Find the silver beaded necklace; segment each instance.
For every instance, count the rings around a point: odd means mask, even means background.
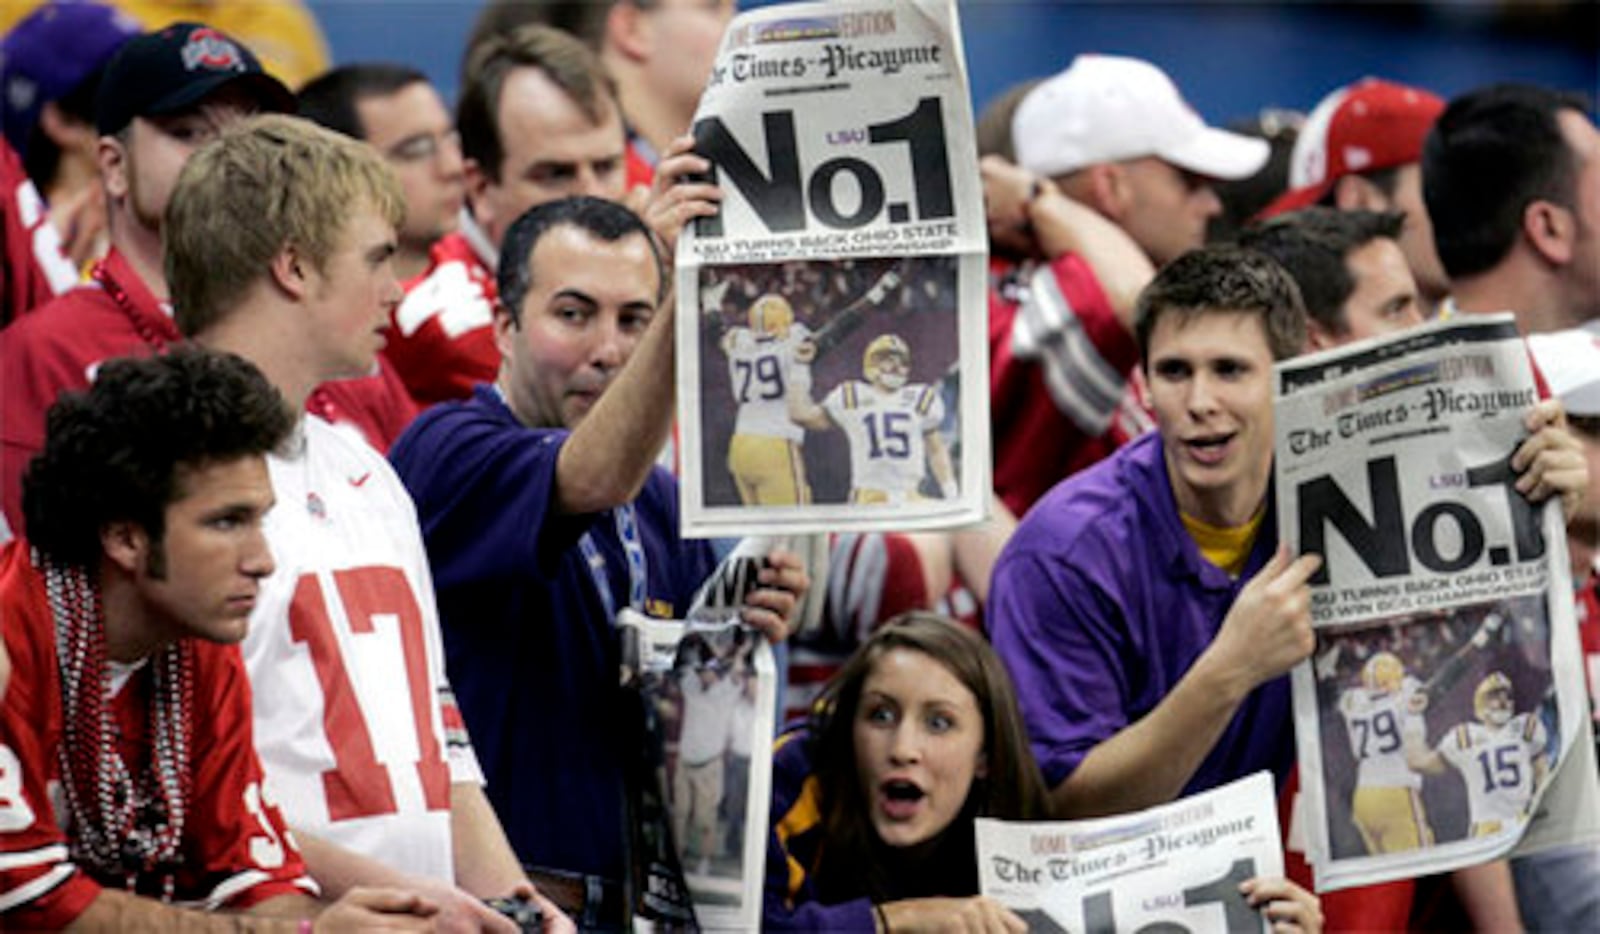
[[[151,658],[151,722],[153,745],[149,772],[134,778],[117,747],[113,722],[103,609],[99,592],[82,569],[56,566],[34,554],[36,565],[43,568],[48,601],[54,618],[63,708],[63,734],[60,753],[64,795],[71,818],[69,838],[74,859],[95,869],[101,877],[123,877],[131,891],[143,873],[164,873],[162,896],[171,901],[189,794],[193,650],[181,639]]]

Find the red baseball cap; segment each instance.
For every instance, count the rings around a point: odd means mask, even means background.
[[[1305,122],[1292,153],[1289,168],[1289,190],[1260,212],[1262,219],[1315,204],[1344,176],[1419,162],[1427,133],[1447,104],[1442,98],[1425,90],[1370,77],[1331,92],[1315,108]]]

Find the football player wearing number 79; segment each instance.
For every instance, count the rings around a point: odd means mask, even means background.
[[[51,411],[46,444],[25,475],[23,505],[33,536],[0,550],[0,628],[18,669],[0,711],[0,929],[250,931],[426,929],[438,907],[415,895],[392,891],[354,890],[321,914],[301,856],[261,783],[261,768],[251,744],[250,695],[236,643],[244,637],[261,582],[275,565],[260,525],[274,499],[264,455],[287,436],[294,422],[281,397],[254,367],[236,357],[185,348],[149,359],[108,362],[88,392],[68,395]]]
[[[801,451],[805,431],[789,419],[786,399],[797,383],[809,388],[809,355],[803,350],[811,340],[811,330],[796,319],[792,304],[779,293],[765,293],[752,302],[748,310],[749,327],[734,327],[725,332],[719,344],[728,361],[730,384],[737,410],[726,463],[741,500],[746,505],[800,505],[810,503],[811,495]]]
[[[481,899],[537,895],[523,873],[483,792],[482,776],[447,682],[431,576],[413,504],[384,459],[353,431],[308,414],[300,418],[287,445],[267,461],[278,505],[263,526],[278,568],[263,581],[243,650],[255,700],[256,743],[270,792],[293,830],[315,880],[335,894],[355,885],[386,885],[423,893],[441,906],[441,925],[453,930],[515,931],[513,923],[486,908]],[[179,330],[202,345],[238,353],[258,366],[296,412],[319,382],[368,373],[384,340],[381,331],[402,293],[391,264],[404,202],[393,174],[372,148],[298,119],[271,115],[244,121],[190,157],[165,214],[166,268]],[[570,930],[570,922],[551,904],[540,902],[547,929]]]
[[[1400,657],[1389,651],[1378,651],[1368,658],[1361,670],[1359,684],[1344,691],[1338,703],[1359,773],[1351,802],[1351,817],[1369,853],[1375,854],[1411,850],[1434,843],[1421,798],[1421,778],[1408,767],[1402,746],[1407,733],[1424,731],[1421,708],[1424,701],[1415,699],[1423,685],[1407,671]]]

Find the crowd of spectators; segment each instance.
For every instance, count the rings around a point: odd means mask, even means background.
[[[1592,843],[1319,897],[1293,833],[1300,788],[1288,671],[1312,665],[1329,736],[1349,730],[1335,707],[1374,709],[1425,682],[1429,748],[1498,694],[1518,713],[1545,702],[1550,664],[1504,647],[1548,642],[1537,607],[1512,601],[1330,634],[1312,629],[1309,586],[1321,557],[1280,548],[1272,492],[1274,363],[1451,317],[1512,311],[1546,389],[1511,460],[1519,496],[1560,509],[1574,536],[1576,598],[1586,646],[1600,654],[1600,577],[1593,568],[1597,407],[1569,361],[1594,358],[1600,305],[1600,136],[1589,100],[1554,88],[1494,82],[1455,96],[1358,74],[1301,112],[1270,110],[1233,130],[1207,125],[1157,62],[1086,53],[987,102],[976,127],[988,233],[987,383],[954,379],[958,336],[920,323],[962,316],[953,259],[839,259],[704,268],[685,309],[671,280],[677,235],[723,200],[688,130],[734,3],[724,0],[489,1],[475,22],[452,103],[420,71],[395,62],[331,62],[302,5],[51,1],[11,18],[0,46],[0,544],[0,927],[510,930],[531,914],[543,930],[622,930],[634,906],[628,800],[636,710],[619,690],[618,611],[684,618],[729,547],[680,536],[676,450],[698,445],[717,503],[899,502],[950,495],[957,391],[986,390],[992,425],[991,519],[969,530],[836,534],[817,548],[763,547],[736,613],[749,630],[686,650],[680,670],[654,679],[676,843],[691,873],[735,862],[753,833],[769,846],[763,923],[773,929],[1025,931],[1025,919],[978,893],[973,818],[1064,819],[1127,813],[1268,769],[1281,795],[1288,874],[1249,880],[1243,894],[1277,930],[1600,929],[1600,850]],[[840,412],[859,395],[918,414],[911,474],[871,484]],[[675,421],[675,327],[685,314],[699,319],[705,390],[742,403],[683,438]],[[789,717],[771,753],[748,743],[757,639],[788,649]],[[1393,786],[1434,815],[1406,826],[1415,847],[1483,823],[1437,790],[1455,777],[1424,749],[1406,752],[1430,768]],[[1330,787],[1338,853],[1380,852],[1361,787]],[[751,828],[733,806],[760,756],[772,755],[771,826]],[[1552,781],[1600,801],[1589,721]],[[771,385],[763,401],[737,398],[740,363]],[[1336,772],[1368,775],[1353,741]],[[843,310],[873,329],[829,328]]]

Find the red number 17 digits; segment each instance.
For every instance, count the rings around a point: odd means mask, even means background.
[[[307,644],[324,698],[324,729],[337,765],[321,774],[331,821],[396,813],[397,807],[388,768],[376,758],[369,729],[337,643],[321,584],[315,574],[300,577],[290,609],[290,631],[294,641]],[[363,567],[333,572],[334,584],[354,639],[375,636],[374,618],[387,615],[397,618],[420,757],[415,764],[429,811],[449,809],[449,771],[433,728],[433,713],[437,700],[430,687],[422,614],[403,572],[395,567]]]

